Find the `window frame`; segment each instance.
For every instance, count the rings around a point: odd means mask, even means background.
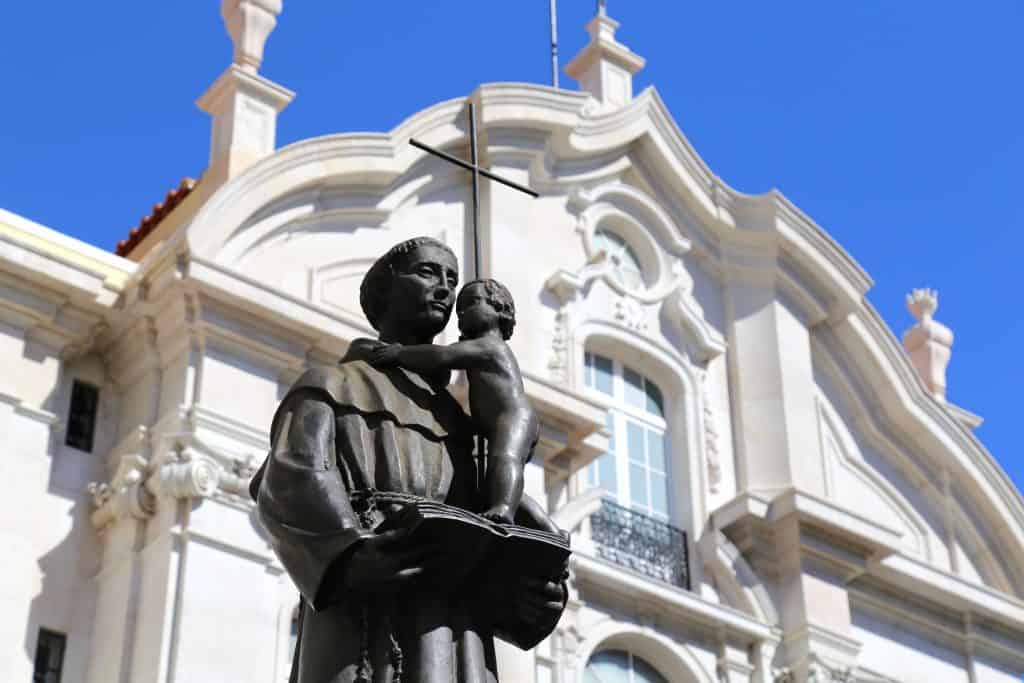
[[[672,465],[673,435],[667,417],[667,404],[664,392],[659,385],[646,375],[613,356],[586,349],[583,362],[584,386],[591,395],[600,398],[607,408],[612,434],[609,453],[614,457],[616,491],[606,490],[608,496],[619,504],[658,520],[669,523],[673,520],[674,508],[672,503],[673,479]],[[646,390],[648,385],[652,386],[660,399],[661,414],[659,415],[631,404],[627,396],[627,371],[642,379],[642,395],[650,397]],[[640,463],[630,457],[630,425],[640,428],[643,434],[645,462]],[[597,387],[597,358],[611,362],[612,394]],[[661,436],[663,471],[651,467],[651,453],[649,437],[652,432]],[[654,489],[652,476],[663,476],[664,496],[664,512],[654,509],[652,493]],[[602,454],[587,467],[584,479],[589,487],[601,486],[599,460],[607,454]],[[634,467],[640,467],[644,475],[645,503],[634,502]]]

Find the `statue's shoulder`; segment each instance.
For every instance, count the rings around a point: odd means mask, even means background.
[[[431,385],[413,373],[409,373],[398,368],[378,369],[366,361],[370,352],[381,344],[373,340],[356,340],[338,365],[311,368],[303,373],[287,392],[278,409],[275,421],[297,401],[307,400],[322,401],[330,405],[334,413],[347,414],[356,413],[381,416],[403,426],[414,427],[442,438],[453,433],[470,433],[472,428],[464,412],[444,387]]]
[[[305,397],[315,400],[319,399],[335,404],[344,404],[352,399],[353,384],[362,387],[375,384],[386,378],[364,361],[344,361],[336,366],[320,366],[308,369],[295,381],[285,396],[285,402],[293,398]]]
[[[357,339],[352,342],[348,351],[336,366],[315,366],[305,371],[293,384],[285,396],[285,402],[296,395],[315,395],[320,394],[323,399],[328,399],[337,404],[346,398],[345,386],[354,380],[362,384],[377,373],[365,360],[373,349],[382,345],[375,340]]]
[[[287,393],[286,398],[294,394],[303,393],[323,393],[336,398],[340,388],[345,382],[346,370],[338,366],[318,366],[306,370],[293,384]]]

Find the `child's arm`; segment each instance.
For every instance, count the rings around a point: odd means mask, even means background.
[[[482,366],[489,356],[487,348],[476,340],[465,340],[447,346],[430,344],[414,345],[402,345],[394,344],[383,348],[374,354],[370,361],[372,365],[379,367],[391,365],[398,365],[404,368],[418,372],[430,372],[440,369],[454,370],[459,369],[474,369]]]

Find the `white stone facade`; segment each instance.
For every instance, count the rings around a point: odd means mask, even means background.
[[[614,648],[645,660],[670,683],[882,682],[921,683],[1010,683],[1024,671],[1024,500],[971,431],[979,419],[944,401],[949,335],[929,335],[913,361],[864,298],[872,281],[830,237],[779,193],[743,196],[714,175],[684,138],[653,88],[633,95],[631,77],[644,61],[614,40],[615,22],[601,15],[574,69],[591,93],[520,84],[489,84],[472,93],[486,143],[481,163],[540,192],[539,200],[484,182],[481,214],[482,272],[507,284],[518,302],[515,349],[544,431],[526,486],[575,537],[570,602],[556,633],[532,653],[499,646],[502,681],[581,683],[593,655]],[[325,136],[274,149],[275,118],[292,94],[256,73],[281,1],[224,0],[224,14],[237,46],[235,63],[202,102],[214,118],[210,169],[191,196],[124,259],[0,210],[0,354],[8,377],[0,387],[0,467],[9,492],[0,501],[0,542],[7,551],[0,575],[0,681],[30,681],[39,628],[67,634],[63,683],[281,683],[287,679],[291,617],[298,597],[255,520],[245,486],[266,449],[271,416],[290,383],[308,366],[336,362],[352,339],[373,334],[358,308],[358,283],[372,259],[403,238],[424,234],[444,240],[471,263],[469,185],[465,172],[408,145],[410,136],[466,157],[465,99],[449,100],[414,115],[388,134]],[[585,353],[614,359],[655,382],[663,397],[670,522],[688,534],[690,590],[652,579],[604,556],[592,537],[592,521],[603,505],[588,465],[609,448],[606,396],[588,386]],[[96,436],[90,453],[64,445],[70,388],[75,379],[100,388]],[[626,286],[598,235],[611,232],[628,245],[643,274],[643,286]]]

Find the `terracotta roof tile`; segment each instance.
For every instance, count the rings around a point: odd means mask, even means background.
[[[186,177],[181,180],[178,186],[167,193],[163,202],[154,205],[151,213],[144,217],[136,227],[130,230],[127,238],[118,242],[115,249],[115,253],[120,256],[126,256],[147,236],[154,230],[167,215],[190,194],[197,184],[194,179]]]

